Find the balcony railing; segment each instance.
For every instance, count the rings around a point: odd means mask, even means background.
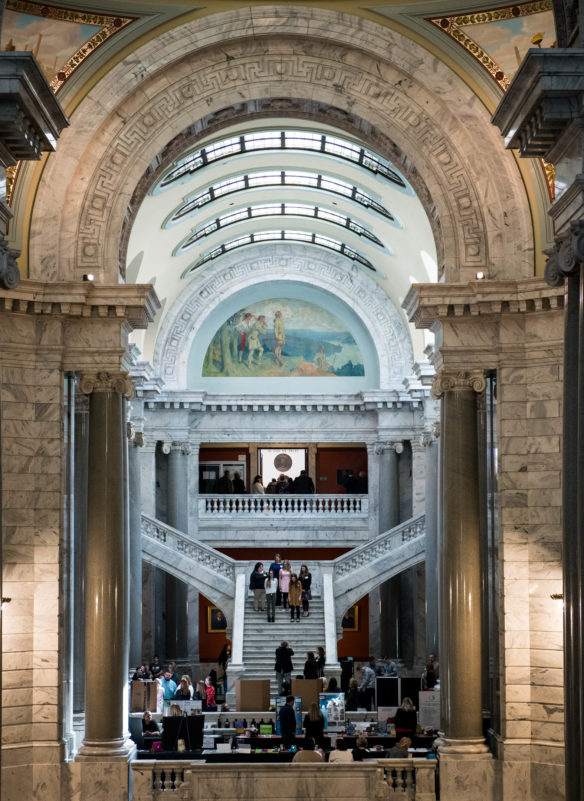
[[[270,515],[288,517],[315,517],[326,518],[337,517],[368,518],[368,495],[290,495],[284,495],[201,495],[199,499],[199,518],[263,517]]]

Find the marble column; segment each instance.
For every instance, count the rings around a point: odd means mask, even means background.
[[[139,454],[140,458],[140,482],[142,490],[141,497],[141,508],[142,512],[152,517],[156,517],[156,459],[157,441],[146,438]]]
[[[136,430],[132,424],[128,424],[128,508],[130,551],[130,585],[132,589],[130,595],[130,666],[134,667],[142,662],[142,600],[141,596],[142,578],[141,504],[140,463],[140,449],[144,441],[142,432]]]
[[[439,593],[438,570],[438,502],[439,449],[437,437],[438,432],[427,432],[422,438],[425,448],[426,465],[425,470],[425,510],[426,532],[425,563],[426,630],[426,654],[435,653],[439,658]]]
[[[307,461],[307,465],[308,475],[312,478],[315,485],[315,491],[318,491],[318,480],[316,474],[316,466],[317,448],[316,443],[312,443],[308,445]]]
[[[75,499],[74,516],[75,539],[74,544],[74,565],[75,585],[74,624],[75,628],[74,647],[74,714],[81,715],[85,710],[85,586],[87,523],[88,461],[89,417],[89,401],[87,396],[81,392],[77,384],[75,407],[75,453],[74,494]]]
[[[442,418],[441,423],[443,492],[441,529],[440,600],[441,641],[440,668],[441,690],[441,727],[444,733],[439,744],[441,782],[444,778],[444,801],[476,799],[477,783],[483,787],[484,797],[489,797],[492,787],[492,761],[483,737],[482,724],[481,572],[479,530],[480,514],[478,428],[478,393],[485,391],[486,383],[482,371],[444,371],[435,377],[433,395],[442,398]],[[461,783],[461,778],[470,770],[470,763],[482,761],[483,765],[472,765],[473,785]]]
[[[104,759],[128,759],[129,753],[125,736],[126,722],[124,713],[128,689],[129,625],[129,538],[126,524],[124,458],[125,436],[125,395],[131,394],[132,386],[126,375],[102,372],[95,375],[84,375],[80,383],[81,390],[90,396],[86,571],[86,629],[85,633],[86,673],[86,730],[83,745],[78,755],[79,760]],[[95,677],[107,677],[107,690]]]
[[[171,442],[168,466],[167,518],[168,524],[179,531],[188,533],[188,457],[191,450],[187,442]],[[166,658],[183,659],[188,656],[188,632],[187,611],[188,607],[187,584],[167,573],[165,598],[166,620]]]
[[[325,662],[324,671],[327,679],[335,677],[340,687],[341,669],[338,659],[337,642],[337,632],[334,593],[334,568],[330,565],[322,564],[322,590],[324,605],[325,643]]]
[[[380,460],[381,454],[376,443],[367,443],[368,467],[368,477],[369,539],[375,538],[379,533],[379,497],[380,475]]]
[[[190,455],[187,459],[187,492],[188,496],[187,509],[187,527],[186,531],[190,533],[193,538],[197,539],[199,531],[198,506],[199,498],[199,457],[200,447],[199,443],[189,445],[190,451]]]

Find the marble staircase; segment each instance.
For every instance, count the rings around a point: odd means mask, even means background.
[[[253,608],[253,597],[247,597],[245,607],[243,646],[243,657],[246,679],[270,679],[271,697],[275,697],[277,693],[277,681],[274,669],[275,657],[275,650],[285,639],[294,652],[292,678],[302,674],[307,651],[316,651],[317,646],[325,645],[324,607],[322,598],[315,598],[310,603],[310,617],[302,617],[302,610],[300,621],[291,623],[289,610],[276,607],[275,623],[268,623],[266,612],[256,612]]]

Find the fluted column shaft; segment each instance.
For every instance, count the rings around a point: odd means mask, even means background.
[[[131,392],[131,385],[124,375],[111,376],[105,372],[94,376],[83,376],[81,390],[90,395],[88,479],[88,523],[87,527],[85,647],[86,653],[86,734],[79,758],[128,758],[124,734],[126,728],[124,700],[127,694],[129,645],[129,547],[125,501],[124,449],[125,445],[125,394]],[[100,681],[95,679],[107,675],[107,693]]]
[[[441,726],[445,734],[442,750],[449,752],[475,751],[482,748],[481,653],[481,583],[479,537],[479,487],[477,393],[485,390],[485,379],[480,371],[451,373],[445,371],[435,378],[434,395],[442,398],[442,456],[443,492],[440,553],[441,689]]]

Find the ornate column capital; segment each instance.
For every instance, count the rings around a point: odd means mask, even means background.
[[[180,453],[187,456],[191,454],[191,444],[187,441],[183,442],[179,441],[173,441],[170,446],[170,451]]]
[[[584,220],[573,220],[570,224],[570,230],[556,237],[554,247],[543,252],[548,256],[544,273],[544,279],[549,286],[555,287],[561,285],[566,277],[574,273],[584,262]]]
[[[373,455],[380,456],[387,452],[387,451],[394,450],[396,454],[400,454],[404,451],[403,441],[378,441],[371,443],[367,443],[367,449],[368,455]]]
[[[477,393],[483,392],[486,388],[486,380],[482,370],[459,371],[451,370],[442,370],[434,379],[432,387],[432,397],[439,400],[446,392],[455,391],[473,391]]]
[[[144,432],[137,427],[134,423],[128,421],[126,425],[126,429],[127,439],[135,445],[139,447],[144,446],[145,442],[144,436]]]
[[[104,371],[95,373],[83,374],[79,384],[81,391],[85,394],[91,394],[97,392],[115,392],[124,396],[129,399],[133,398],[135,393],[134,386],[127,373],[123,372],[117,373],[111,373]]]
[[[426,447],[434,443],[440,436],[440,424],[437,422],[432,422],[430,429],[423,431],[419,436],[419,446]]]

